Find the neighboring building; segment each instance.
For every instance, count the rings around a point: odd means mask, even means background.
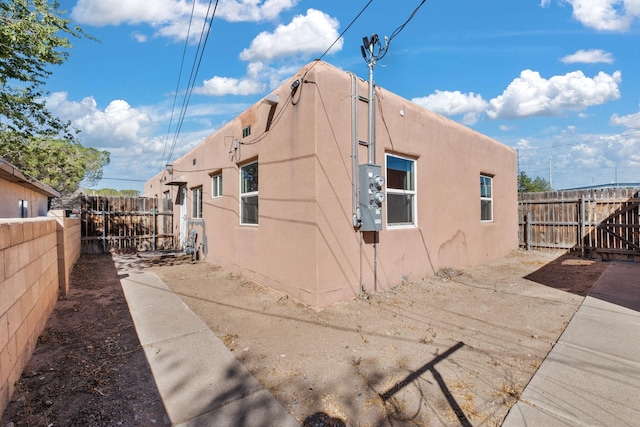
[[[61,197],[58,192],[46,185],[32,178],[25,176],[24,173],[11,164],[0,158],[0,218],[27,218],[43,216],[47,216],[50,207],[51,199]]]
[[[581,190],[596,190],[605,189],[628,188],[640,188],[640,183],[621,183],[615,182],[617,183],[609,183],[580,187],[570,188],[559,190],[555,190],[559,192]]]
[[[376,143],[370,154],[367,147],[368,83],[351,74],[319,61],[308,64],[273,93],[244,112],[145,184],[145,195],[174,199],[174,225],[182,245],[187,245],[192,232],[197,233],[197,245],[200,258],[269,287],[283,291],[306,304],[324,306],[358,295],[362,289],[371,292],[435,274],[439,269],[478,265],[501,257],[518,248],[516,151],[453,121],[433,113],[376,86]],[[386,198],[378,209],[374,200],[369,209],[368,200],[374,198],[377,170],[387,181],[381,186]],[[363,225],[359,231],[353,224],[359,209]],[[363,166],[371,158],[380,168]],[[381,228],[379,232],[361,230]]]

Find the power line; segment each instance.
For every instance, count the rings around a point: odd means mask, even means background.
[[[381,45],[380,40],[375,33],[370,40],[366,37],[363,39],[364,45],[361,47],[362,51],[362,55],[366,62],[373,64],[385,57],[388,51],[392,40],[400,34],[405,27],[415,16],[419,10],[427,0],[422,0],[418,6],[413,11],[403,24],[396,28],[389,37],[384,38],[385,42],[384,46]],[[374,47],[378,45],[378,53],[374,54]]]
[[[421,8],[426,1],[427,0],[422,0],[420,4],[416,7],[412,13],[404,23],[397,28],[396,29],[389,38],[389,43],[394,39],[415,16],[420,8]]]
[[[306,70],[301,79],[304,83],[304,79],[308,72],[312,70],[315,66],[333,47],[360,17],[374,0],[369,0],[347,26],[316,61]],[[274,119],[272,126],[272,130],[278,122],[289,104],[288,101],[291,100],[293,104],[298,103],[293,101],[294,90],[293,89],[284,105],[285,105]],[[242,145],[252,145],[262,140],[266,135],[266,131],[260,135],[249,141],[243,141]],[[298,93],[298,100],[302,92],[302,87],[301,86]]]
[[[210,18],[209,17],[213,0],[210,0],[205,17],[196,52],[192,66],[190,75],[181,110],[172,145],[168,157],[168,162],[172,158],[185,118],[187,109],[195,84],[197,76],[204,54],[205,49],[217,8],[219,0],[217,0]],[[209,24],[207,27],[207,21],[209,18]]]
[[[135,182],[140,182],[145,183],[148,181],[146,180],[133,179],[119,178],[115,178],[103,177],[102,176],[101,181],[106,180],[122,181]]]
[[[196,1],[194,0],[192,4],[192,8],[190,16],[189,24],[182,55],[179,73],[176,86],[171,113],[169,124],[165,141],[165,144],[162,157],[162,163],[165,163],[165,156],[167,149],[171,127],[173,120],[177,98],[179,90],[183,68],[184,66],[187,49],[190,36]],[[167,164],[170,160],[170,157],[167,158]]]
[[[318,60],[322,60],[322,59],[333,47],[343,36],[364,12],[373,1],[374,0],[369,0],[368,2],[361,10],[352,20],[349,24],[336,39],[326,50],[318,59]]]
[[[518,148],[519,151],[530,151],[548,149],[558,148],[565,147],[576,147],[580,145],[583,145],[583,143],[573,143],[571,144],[565,144],[550,146],[542,147],[522,148]]]

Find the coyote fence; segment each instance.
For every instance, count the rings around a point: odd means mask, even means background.
[[[89,254],[106,253],[110,251],[125,252],[164,250],[174,249],[173,220],[172,204],[171,199],[135,197],[118,197],[84,196],[82,200],[81,216],[82,222],[82,254]]]

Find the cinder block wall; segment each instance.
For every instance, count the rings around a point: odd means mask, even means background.
[[[81,218],[69,218],[65,217],[65,211],[61,210],[55,210],[49,212],[48,216],[56,218],[58,264],[59,284],[60,286],[59,291],[61,296],[65,296],[69,291],[69,279],[72,267],[81,255]]]
[[[42,218],[0,220],[0,414],[4,411],[13,393],[15,384],[30,359],[37,342],[38,337],[43,330],[62,289],[68,291],[69,274],[74,262],[78,259],[80,248],[80,219]],[[58,230],[66,225],[68,229]]]

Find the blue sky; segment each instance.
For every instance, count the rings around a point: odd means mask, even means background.
[[[388,55],[375,67],[376,84],[518,149],[520,171],[550,179],[556,189],[616,182],[640,182],[640,0],[427,0],[390,46]],[[92,188],[142,189],[142,183],[276,87],[306,63],[321,56],[367,4],[369,0],[220,0],[185,116],[171,159],[167,158],[175,137],[175,127],[198,45],[194,38],[184,45],[192,9],[191,35],[200,34],[209,2],[186,0],[61,0],[60,5],[74,22],[100,41],[74,39],[68,62],[52,69],[53,74],[47,82],[47,106],[60,117],[70,120],[80,131],[82,144],[111,151],[111,163],[104,171],[104,179]],[[363,36],[388,36],[409,17],[422,0],[392,2],[373,0],[323,60],[367,78],[369,70],[359,51]],[[185,60],[182,79],[177,83],[184,51]],[[174,100],[178,103],[170,125]]]

